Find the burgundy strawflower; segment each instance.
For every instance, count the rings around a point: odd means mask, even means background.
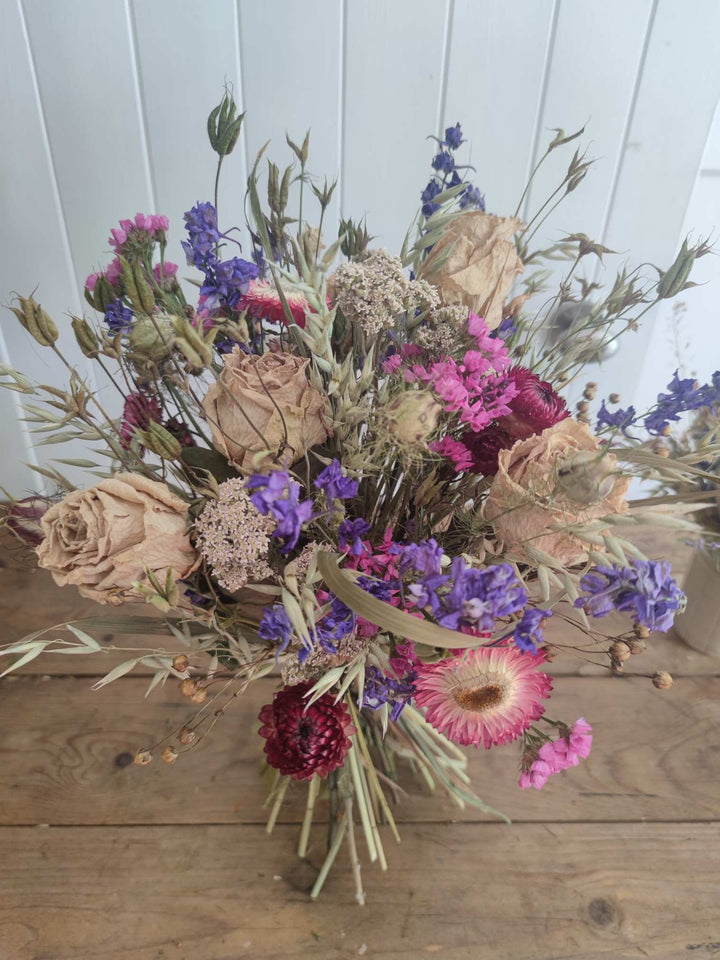
[[[355,732],[346,704],[340,702],[336,703],[332,695],[325,694],[308,706],[305,696],[311,687],[310,682],[285,687],[274,695],[272,704],[265,705],[258,716],[262,724],[259,733],[267,740],[264,748],[269,764],[282,774],[297,780],[310,779],[316,775],[322,777],[341,766],[351,746],[350,736]]]
[[[157,398],[139,392],[129,394],[125,399],[119,433],[123,447],[128,448],[134,436],[136,429],[145,430],[151,422],[159,422],[162,414],[161,404]]]
[[[506,428],[496,424],[479,433],[467,433],[462,435],[461,440],[469,451],[473,464],[470,470],[487,476],[493,475],[497,472],[499,451],[512,447],[516,439]]]
[[[517,393],[510,403],[511,412],[498,420],[499,425],[510,433],[514,440],[525,439],[542,431],[570,415],[564,399],[557,394],[550,383],[542,380],[530,370],[519,365],[509,371],[510,380],[516,385]]]

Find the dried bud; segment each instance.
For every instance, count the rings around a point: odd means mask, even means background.
[[[236,145],[245,113],[237,115],[237,108],[232,96],[226,93],[219,105],[213,109],[208,118],[207,125],[208,136],[213,150],[221,157],[229,155]]]
[[[196,741],[197,735],[194,731],[186,727],[183,727],[178,735],[179,742],[184,745],[190,745]]]
[[[136,430],[136,434],[143,446],[164,460],[176,460],[180,458],[183,449],[178,439],[162,426],[154,421],[150,421],[146,430]]]
[[[306,165],[309,152],[309,148],[310,130],[308,129],[303,142],[302,147],[298,147],[290,138],[286,131],[286,141],[297,157],[303,168]]]
[[[587,383],[584,391],[583,396],[585,400],[591,401],[595,398],[597,389],[597,384],[592,382]]]
[[[16,301],[20,304],[20,308],[10,307],[22,325],[41,346],[52,346],[58,338],[58,329],[51,318],[33,298],[18,297]]]
[[[195,693],[197,689],[197,684],[195,680],[191,678],[185,678],[180,684],[180,692],[183,696],[192,697]]]
[[[210,365],[212,361],[212,345],[218,330],[214,328],[203,334],[202,328],[195,328],[187,318],[181,317],[174,317],[173,322],[175,336],[174,345],[184,354],[190,373],[199,373]]]
[[[173,660],[172,664],[173,668],[178,672],[185,672],[188,668],[189,664],[189,660],[187,656],[183,654],[176,656]]]
[[[650,635],[651,631],[648,627],[644,625],[639,623],[634,623],[633,628],[634,632],[637,638],[643,640],[647,639]]]
[[[656,438],[651,442],[650,447],[652,453],[663,458],[668,458],[670,455],[669,447],[660,438]]]
[[[170,764],[174,763],[178,756],[178,754],[174,747],[170,746],[166,746],[162,751],[161,755],[162,759],[165,763]]]
[[[366,250],[372,237],[369,235],[364,222],[360,221],[356,224],[350,219],[346,220],[341,219],[338,232],[338,238],[343,237],[341,245],[341,251],[348,259],[356,259]]]
[[[200,704],[204,702],[207,697],[207,689],[203,687],[199,687],[192,695],[191,698],[192,702]]]
[[[381,411],[382,427],[398,442],[411,445],[423,443],[436,427],[442,410],[441,406],[430,393],[409,391],[392,399]]]
[[[624,674],[624,669],[623,664],[616,660],[612,660],[611,665],[611,671],[613,675],[620,676]]]
[[[615,404],[619,403],[621,398],[619,393],[614,392],[609,395],[609,401],[610,403]]]
[[[589,408],[589,404],[586,400],[582,400],[577,403],[576,408],[579,413],[584,414],[588,412]]]
[[[613,659],[619,662],[623,662],[629,659],[631,655],[631,651],[627,643],[623,641],[615,641],[610,648],[610,652]]]
[[[146,748],[139,748],[136,752],[134,758],[134,763],[137,765],[146,765],[150,763],[152,759],[152,755],[150,751]]]
[[[631,639],[626,642],[630,650],[631,655],[638,655],[642,653],[647,649],[647,645],[643,640],[637,639]]]
[[[125,294],[130,301],[136,315],[151,314],[155,306],[155,300],[152,288],[146,280],[142,264],[137,260],[131,264],[127,259],[119,257],[122,267],[122,273],[123,285]]]
[[[157,314],[152,317],[138,317],[129,335],[128,341],[133,360],[139,359],[154,362],[159,362],[169,357],[172,351],[173,335],[174,331],[172,318],[163,314]]]
[[[660,274],[660,279],[657,286],[656,292],[658,299],[670,299],[686,288],[688,279],[695,259],[700,247],[689,248],[687,238],[686,238],[673,264],[665,271],[657,270]]]
[[[659,671],[652,675],[652,684],[658,689],[662,690],[669,689],[673,684],[673,678],[667,671]]]
[[[99,352],[99,342],[95,333],[88,323],[84,318],[77,317],[73,317],[71,323],[77,342],[82,352],[86,357],[93,358],[97,356]]]
[[[557,651],[555,647],[551,644],[545,643],[540,649],[544,653],[546,662],[551,662],[555,660],[557,655]]]

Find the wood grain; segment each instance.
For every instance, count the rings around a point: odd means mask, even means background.
[[[2,682],[0,701],[0,730],[4,730],[0,756],[1,823],[99,824],[104,823],[264,823],[266,815],[262,808],[267,786],[260,776],[262,756],[256,718],[262,704],[271,701],[274,681],[259,681],[233,703],[206,740],[187,751],[170,768],[157,757],[148,767],[135,767],[130,760],[138,746],[152,746],[175,732],[192,716],[191,704],[169,685],[144,700],[146,679],[124,679],[93,693],[86,678],[19,678]],[[543,791],[521,791],[517,786],[519,746],[468,751],[473,788],[485,801],[517,821],[720,820],[720,681],[709,678],[686,679],[667,692],[656,691],[647,680],[569,678],[558,684],[548,707],[548,716],[571,721],[582,715],[594,725],[595,741],[590,759],[562,776],[552,778]],[[402,783],[414,792],[395,809],[399,820],[487,820],[475,809],[460,810],[442,795],[432,796],[408,775]],[[296,823],[302,815],[307,790],[293,783],[280,819]]]
[[[367,906],[361,910],[353,901],[352,881],[341,860],[318,903],[309,903],[308,893],[322,855],[318,844],[309,851],[309,863],[295,861],[295,830],[280,826],[270,839],[261,828],[249,826],[0,829],[4,868],[0,875],[0,951],[5,960],[282,960],[347,960],[361,956],[377,960],[430,957],[448,960],[614,960],[649,957],[659,960],[702,960],[717,956],[720,930],[717,902],[720,874],[717,827],[706,824],[481,825],[420,825],[405,830],[402,844],[388,849],[389,873],[366,866]]]

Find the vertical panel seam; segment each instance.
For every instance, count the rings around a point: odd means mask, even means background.
[[[659,0],[652,0],[641,51],[622,134],[620,145],[616,159],[601,228],[601,233],[597,240],[603,244],[606,238],[613,207],[617,196],[624,159],[634,118],[655,19]],[[598,262],[595,269],[594,279],[596,283],[601,269]]]
[[[142,76],[142,70],[138,54],[137,33],[133,0],[125,0],[125,11],[128,30],[128,36],[134,89],[140,127],[140,135],[144,169],[149,197],[152,210],[156,215],[160,212],[157,207],[157,197],[151,150],[149,129]]]
[[[338,79],[338,182],[339,212],[340,218],[344,220],[346,203],[345,186],[346,131],[347,79],[346,65],[347,61],[347,0],[340,0],[340,24]]]
[[[241,0],[235,0],[234,6],[235,26],[235,46],[238,93],[237,97],[241,112],[247,112],[247,107],[244,98],[245,85],[243,71],[243,58],[241,49],[242,41],[242,29]],[[251,168],[249,157],[249,148],[245,121],[241,126],[240,137],[241,149],[244,157],[245,179],[249,179]]]
[[[552,66],[559,15],[560,0],[553,0],[553,4],[547,40],[542,80],[538,100],[525,182],[527,183],[537,161],[543,120],[548,92],[550,73]],[[529,189],[521,215],[523,219],[527,219],[532,190]]]
[[[455,0],[447,0],[444,34],[442,51],[440,83],[438,102],[438,111],[436,123],[436,134],[438,138],[442,138],[446,106],[450,55],[451,51],[454,16]]]

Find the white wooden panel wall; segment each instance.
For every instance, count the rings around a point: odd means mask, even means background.
[[[0,303],[39,284],[38,297],[63,325],[66,312],[81,310],[83,277],[110,258],[107,236],[118,220],[140,211],[167,213],[171,220],[170,257],[181,263],[182,215],[194,202],[211,198],[215,162],[204,135],[206,116],[228,82],[247,115],[240,145],[225,167],[220,196],[221,224],[242,223],[244,180],[259,147],[270,138],[269,155],[280,164],[293,159],[284,141],[286,130],[297,143],[311,127],[310,172],[339,180],[332,215],[367,216],[368,228],[390,250],[398,247],[428,177],[433,145],[424,138],[459,120],[471,142],[464,148],[492,212],[511,213],[529,172],[555,127],[573,128],[587,121],[592,153],[601,160],[577,193],[544,225],[540,240],[580,229],[639,259],[670,260],[685,222],[715,225],[720,217],[720,128],[710,138],[704,175],[687,209],[720,90],[720,6],[713,0],[512,0],[204,0],[113,0],[0,0],[0,217]],[[57,447],[30,451],[12,396],[0,392],[1,482],[18,493],[38,485],[35,476],[13,461],[64,455]],[[30,342],[9,314],[0,318],[0,356],[47,382],[61,382],[64,374],[53,356]],[[602,385],[620,386],[629,402],[647,349],[662,354],[661,339],[648,332],[637,336],[600,375]],[[532,189],[525,211],[538,204],[568,158],[554,159]],[[719,354],[717,327],[700,320],[692,326],[693,336]],[[86,366],[70,339],[66,352],[85,374]],[[102,379],[97,381],[109,405],[116,403]]]

